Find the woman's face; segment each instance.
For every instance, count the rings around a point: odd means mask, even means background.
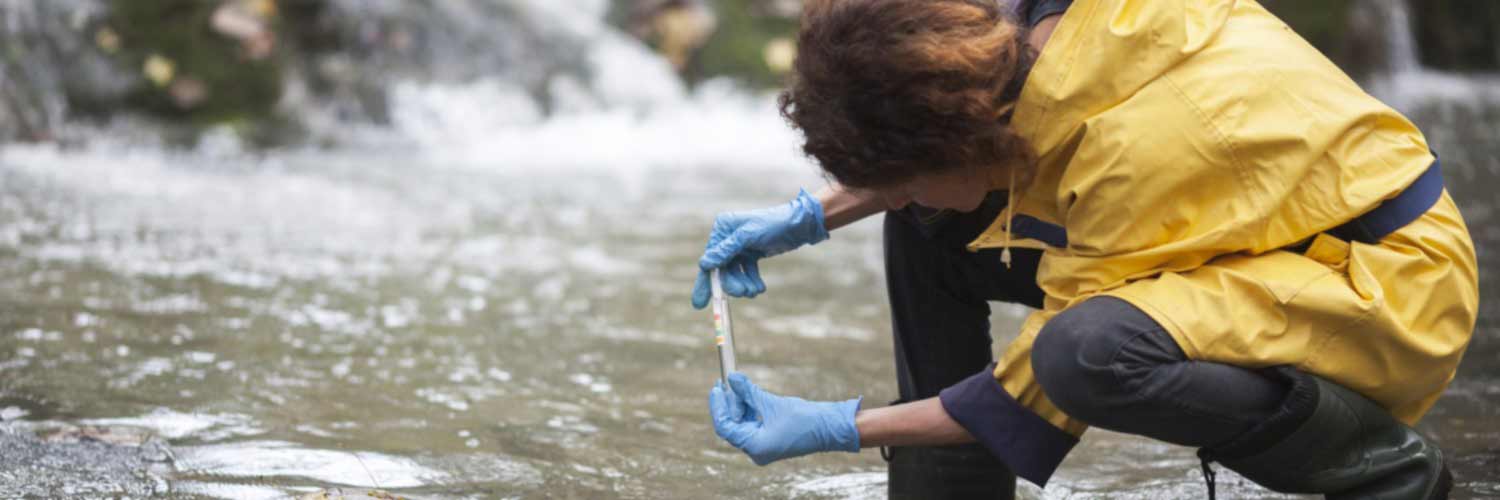
[[[905,183],[886,188],[874,189],[889,210],[900,209],[912,202],[931,208],[970,212],[978,208],[991,188],[991,183],[983,168],[960,168],[945,173],[923,175]]]

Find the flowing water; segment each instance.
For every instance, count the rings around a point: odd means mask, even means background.
[[[767,98],[715,84],[688,93],[657,71],[608,89],[593,88],[546,117],[506,83],[399,85],[390,130],[371,132],[336,150],[243,151],[228,135],[212,135],[194,151],[172,151],[99,139],[83,147],[5,145],[0,161],[0,427],[25,430],[70,425],[149,430],[164,451],[135,473],[84,475],[61,468],[0,472],[0,489],[18,494],[181,494],[211,497],[272,498],[340,487],[379,488],[417,498],[864,498],[884,495],[884,467],[877,453],[829,454],[758,467],[712,435],[705,396],[718,371],[708,314],[690,309],[687,295],[713,212],[783,203],[798,188],[822,185]],[[809,398],[895,399],[877,222],[866,222],[838,231],[831,241],[765,262],[768,295],[734,302],[741,368],[766,387]],[[1383,89],[1427,129],[1476,239],[1484,271],[1500,269],[1496,184],[1500,177],[1500,104],[1469,94],[1393,82]],[[1487,305],[1461,375],[1421,426],[1452,455],[1459,499],[1500,496],[1500,307]],[[1045,492],[1023,484],[1022,496],[1034,498],[1178,498],[1204,495],[1193,450],[1092,430]],[[606,60],[661,66],[623,39],[608,38]],[[996,306],[997,350],[1018,325],[1025,309]],[[1223,472],[1220,492],[1234,498],[1277,497]],[[1484,87],[1488,77],[1439,75],[1411,73]],[[1500,292],[1486,275],[1484,296]],[[649,107],[612,105],[644,100]]]

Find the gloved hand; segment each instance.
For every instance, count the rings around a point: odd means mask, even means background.
[[[828,239],[829,235],[825,228],[823,206],[803,189],[796,198],[786,205],[748,211],[723,213],[717,216],[704,253],[699,261],[700,271],[695,282],[692,298],[693,307],[700,309],[706,306],[710,299],[709,271],[720,267],[724,293],[739,297],[753,297],[765,291],[766,287],[759,274],[758,260]]]
[[[814,402],[792,397],[780,396],[763,390],[738,373],[731,373],[728,378],[733,391],[726,391],[721,382],[710,390],[709,405],[716,433],[732,445],[744,452],[758,465],[766,465],[775,461],[817,452],[832,451],[859,452],[860,442],[855,420],[862,398],[838,402]]]

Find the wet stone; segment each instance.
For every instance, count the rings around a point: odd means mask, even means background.
[[[34,434],[43,441],[49,443],[72,443],[95,442],[124,446],[139,447],[148,443],[152,437],[151,430],[129,427],[79,426],[64,424],[43,424],[38,426]]]
[[[300,500],[404,500],[406,497],[397,496],[387,492],[379,490],[364,490],[332,489],[310,494],[300,497]]]
[[[141,496],[167,493],[170,489],[165,476],[170,470],[171,454],[162,440],[141,429],[106,427],[84,427],[55,423],[9,422],[0,424],[0,468],[0,491],[19,497],[47,497],[84,495]]]

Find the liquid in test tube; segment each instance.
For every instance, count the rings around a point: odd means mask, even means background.
[[[727,296],[723,292],[719,270],[714,268],[711,272],[712,309],[716,335],[716,343],[720,360],[721,378],[726,390],[731,390],[727,376],[736,370],[736,362],[732,330],[732,323]]]

